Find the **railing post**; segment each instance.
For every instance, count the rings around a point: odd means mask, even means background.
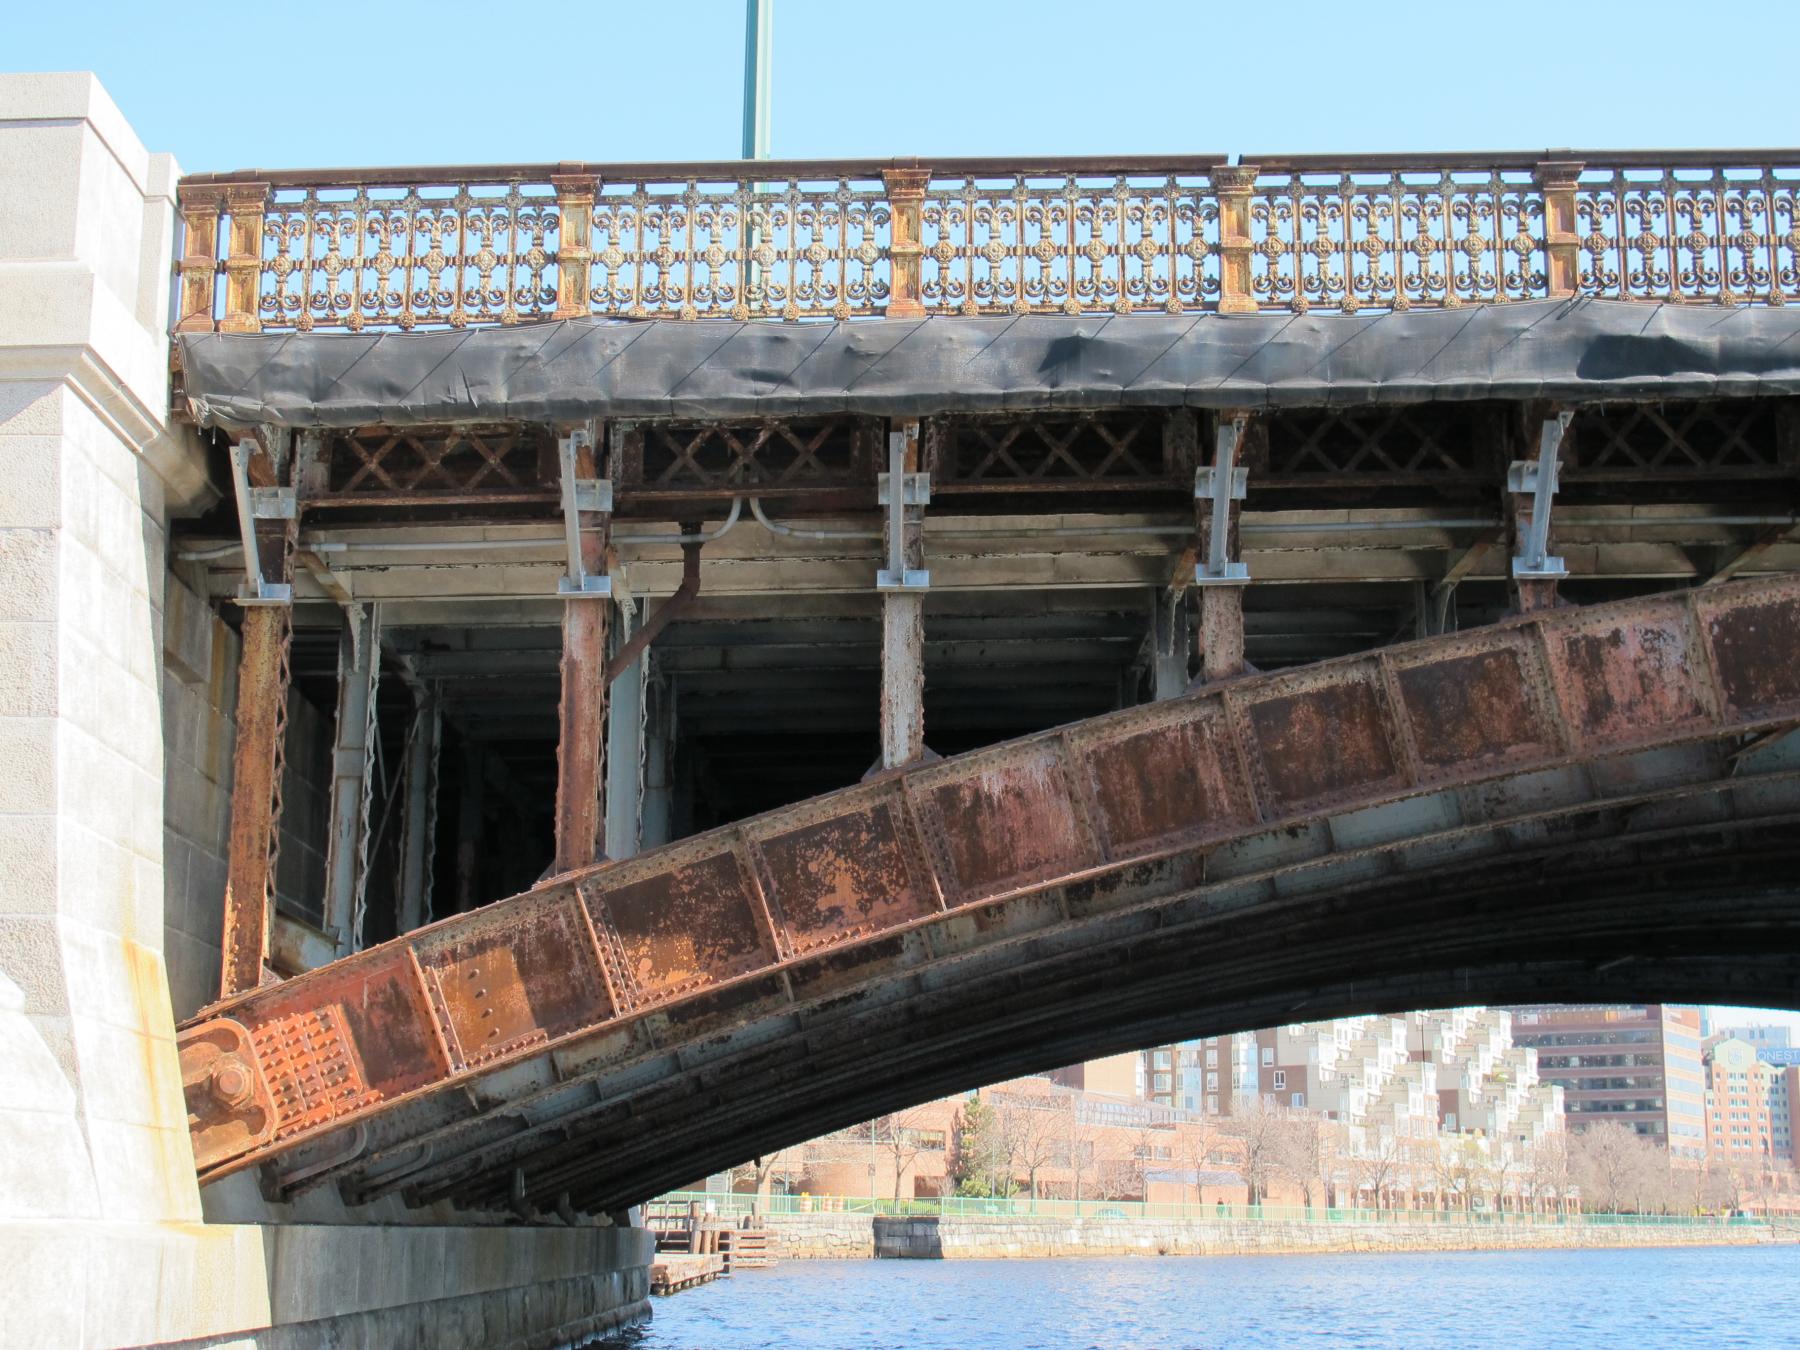
[[[890,292],[885,312],[888,318],[922,318],[925,314],[922,298],[922,242],[921,219],[923,197],[930,178],[930,170],[917,168],[887,168],[882,174],[891,209],[890,264]]]
[[[1209,179],[1218,202],[1221,263],[1219,313],[1254,313],[1259,309],[1251,285],[1250,260],[1253,249],[1250,234],[1250,198],[1258,171],[1256,165],[1217,165],[1209,170]]]
[[[1572,297],[1577,293],[1579,282],[1579,242],[1576,217],[1576,189],[1584,164],[1572,161],[1543,161],[1534,166],[1534,179],[1543,196],[1548,298]]]
[[[589,277],[592,254],[592,215],[599,184],[598,178],[592,175],[558,173],[551,176],[559,207],[558,260],[558,303],[553,317],[557,319],[580,317],[590,313]]]
[[[259,300],[264,220],[270,189],[266,182],[227,186],[224,196],[224,205],[230,216],[229,245],[225,261],[226,303],[220,331],[238,333],[260,332]]]
[[[177,332],[210,332],[215,330],[214,308],[219,268],[219,225],[224,196],[216,188],[179,188],[180,213],[183,221],[183,249],[179,264],[180,286],[180,308],[175,328]]]

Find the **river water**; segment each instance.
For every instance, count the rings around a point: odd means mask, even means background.
[[[1525,1350],[1532,1347],[1679,1347],[1683,1350],[1748,1350],[1800,1346],[1800,1246],[1773,1247],[1065,1260],[789,1262],[656,1300],[654,1322],[592,1348],[643,1350],[1166,1350],[1232,1350],[1290,1346],[1380,1350]]]

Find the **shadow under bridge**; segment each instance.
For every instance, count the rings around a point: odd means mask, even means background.
[[[203,1180],[260,1164],[272,1194],[337,1183],[348,1198],[611,1211],[762,1153],[946,1092],[1152,1042],[1350,1013],[1475,1003],[1609,998],[1800,1006],[1800,602],[1800,580],[1778,577],[1532,616],[1275,674],[1253,675],[881,778],[620,862],[556,877],[523,894],[209,1008],[181,1031],[196,1160]]]

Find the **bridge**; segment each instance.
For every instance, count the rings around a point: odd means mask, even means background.
[[[201,1181],[258,1167],[266,1194],[606,1214],[748,1157],[956,1088],[1150,1042],[1357,1011],[1605,997],[1800,1006],[1794,867],[1800,799],[1800,219],[1795,151],[1536,155],[542,166],[202,176],[182,182],[176,387],[235,480],[234,506],[178,545],[205,595],[243,606],[229,864],[217,997],[181,1028],[181,1065]]]

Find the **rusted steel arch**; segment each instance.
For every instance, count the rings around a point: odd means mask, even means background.
[[[1137,1045],[1307,1017],[1453,1003],[1627,996],[1800,1004],[1800,906],[1791,879],[1800,855],[1800,735],[1740,775],[1734,743],[1639,752],[1607,767],[1607,788],[1547,787],[1535,773],[1489,782],[1459,825],[1378,845],[1329,848],[1302,865],[1247,866],[1194,886],[1185,862],[1140,875],[1013,897],[990,908],[982,946],[798,1008],[770,999],[725,1028],[691,1036],[674,1050],[619,1061],[605,1077],[517,1093],[502,1108],[444,1123],[402,1113],[379,1122],[346,1163],[341,1140],[282,1159],[302,1186],[330,1179],[361,1200],[398,1192],[413,1200],[507,1205],[516,1182],[543,1209],[569,1194],[586,1207],[611,1208],[834,1128],[947,1091]],[[335,1172],[315,1173],[320,1159],[344,1162]]]
[[[1009,915],[1036,910],[1073,934],[1133,889],[1251,870],[1280,897],[1307,869],[1309,840],[1340,852],[1361,836],[1393,855],[1443,832],[1419,811],[1479,810],[1484,783],[1587,785],[1587,801],[1616,765],[1696,753],[1800,720],[1800,581],[1783,577],[1537,616],[1279,674],[1247,678],[897,774],[622,862],[587,869],[292,980],[218,1003],[182,1029],[183,1065],[197,1164],[204,1180],[229,1172],[404,1117],[416,1139],[447,1129],[497,1131],[460,1174],[523,1166],[516,1145],[581,1151],[588,1116],[539,1132],[559,1099],[629,1088],[632,1113],[648,1124],[660,1082],[697,1121],[726,1101],[681,1068],[760,1020],[919,981],[941,987],[986,947],[1010,938]],[[611,1180],[569,1189],[603,1204],[632,1187],[615,1167]],[[1359,883],[1352,871],[1300,904],[1323,910]],[[392,1142],[366,1150],[369,1176],[394,1163]],[[1040,1026],[1019,1033],[1048,1046],[1056,1039]],[[758,1047],[746,1042],[734,1063],[754,1063]],[[880,1075],[883,1065],[863,1063],[841,1072]]]

